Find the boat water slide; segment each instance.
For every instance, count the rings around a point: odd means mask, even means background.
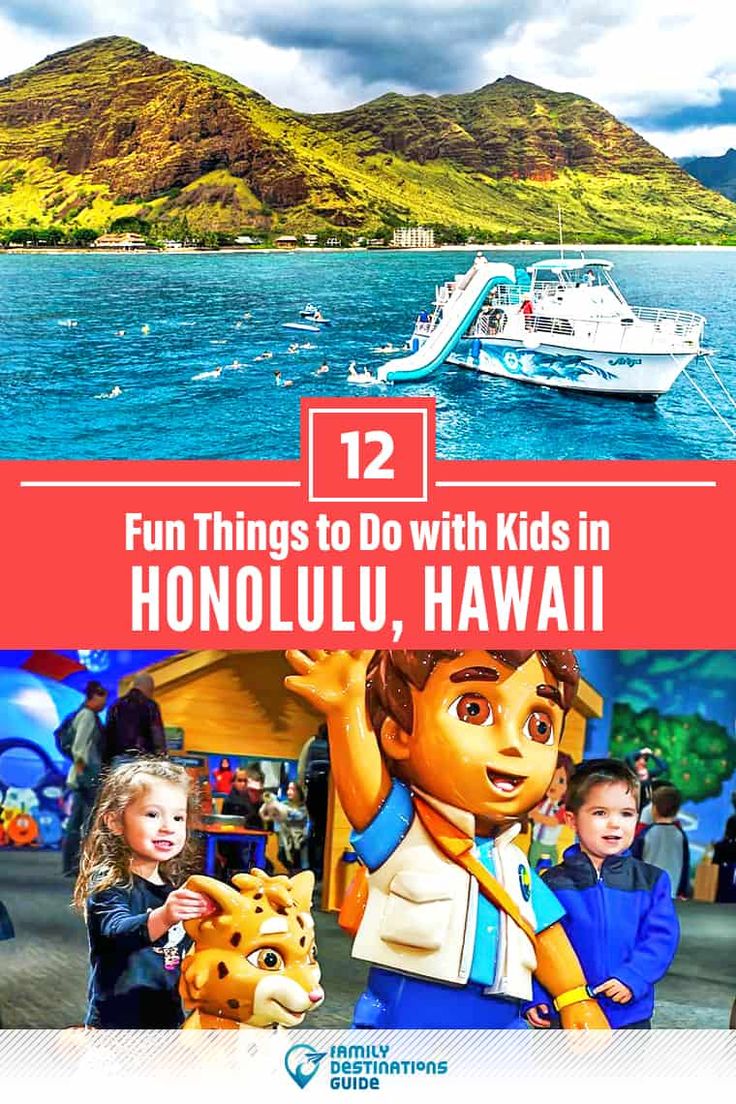
[[[383,382],[401,382],[424,378],[442,364],[452,352],[494,286],[504,283],[511,284],[515,282],[515,270],[510,264],[489,262],[480,257],[475,263],[468,276],[460,277],[458,282],[467,281],[461,290],[457,289],[443,308],[442,318],[426,340],[418,349],[407,356],[389,361],[378,369],[378,379]]]

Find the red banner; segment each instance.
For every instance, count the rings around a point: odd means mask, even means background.
[[[728,534],[736,496],[736,465],[727,462],[442,462],[434,458],[434,403],[430,400],[305,400],[302,409],[302,448],[299,462],[10,462],[0,465],[0,493],[6,533],[2,595],[2,648],[100,647],[277,648],[298,643],[322,647],[471,646],[502,638],[505,648],[544,642],[546,646],[679,648],[736,647],[736,603],[731,579],[733,552]]]

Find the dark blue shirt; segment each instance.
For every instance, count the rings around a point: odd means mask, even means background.
[[[178,990],[181,958],[190,944],[182,926],[177,924],[155,943],[151,942],[147,924],[149,912],[163,905],[174,887],[169,884],[157,885],[133,874],[131,886],[115,886],[92,895],[87,902],[87,924],[91,963],[86,1026],[100,1028],[178,1028],[183,1024],[184,1016]]]

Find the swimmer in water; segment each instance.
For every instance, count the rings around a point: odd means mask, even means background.
[[[374,382],[374,378],[367,367],[365,367],[360,371],[357,370],[355,361],[351,361],[348,367],[348,374],[347,378],[349,382],[356,383],[363,383]]]
[[[283,379],[281,372],[278,370],[274,372],[274,377],[275,383],[277,387],[289,387],[293,386],[293,380],[289,379]]]
[[[223,370],[223,366],[217,366],[215,369],[204,371],[193,376],[191,380],[198,381],[208,379],[218,379],[221,375]]]
[[[147,324],[143,324],[141,327],[141,333],[144,335],[148,335],[150,332],[150,326]]]
[[[126,332],[124,329],[120,329],[115,332],[115,336],[121,337],[125,336]]]
[[[115,384],[109,393],[102,393],[95,396],[96,399],[113,399],[117,397],[122,394],[122,388]]]
[[[315,373],[317,375],[325,374],[329,372],[329,366],[327,362],[323,361],[321,365],[318,368]]]

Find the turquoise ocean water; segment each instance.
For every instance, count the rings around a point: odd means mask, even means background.
[[[298,456],[299,399],[303,396],[435,395],[437,402],[437,454],[442,458],[499,459],[711,459],[736,457],[736,444],[682,375],[668,395],[653,405],[577,396],[478,375],[449,365],[415,385],[364,388],[347,383],[347,366],[351,359],[374,370],[383,359],[371,349],[388,341],[399,345],[409,336],[417,311],[431,302],[436,285],[471,265],[471,252],[439,251],[423,253],[271,253],[120,256],[72,255],[0,256],[0,457],[51,459],[155,458],[284,459]],[[594,252],[615,262],[614,275],[631,304],[691,309],[707,316],[706,344],[715,347],[717,369],[736,396],[736,250],[606,251]],[[335,323],[321,335],[282,329],[310,299]],[[730,406],[714,380],[701,372],[696,378],[725,412]],[[520,266],[548,254],[530,251],[496,253],[497,258]],[[273,384],[276,369],[294,385],[281,389]],[[286,352],[291,342],[315,344],[316,348]],[[330,372],[314,374],[326,357]],[[192,378],[224,366],[220,375]]]

